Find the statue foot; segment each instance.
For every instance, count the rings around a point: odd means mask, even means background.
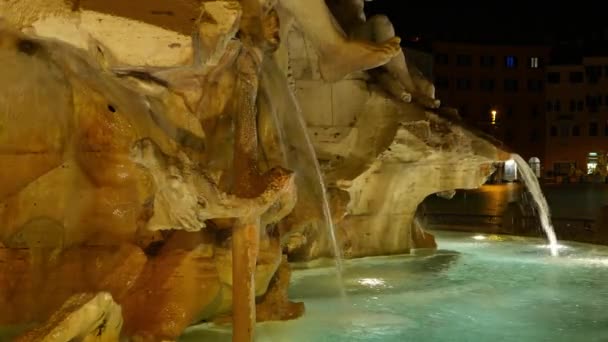
[[[416,98],[416,102],[425,107],[431,109],[435,109],[439,108],[441,103],[440,100],[431,98],[426,96],[419,96],[421,97]]]
[[[321,74],[324,80],[330,82],[334,82],[342,79],[347,75],[354,72],[367,70],[381,66],[387,63],[401,51],[400,42],[400,37],[394,37],[384,42],[376,43],[367,41],[351,40],[339,45],[334,49],[328,50],[321,53],[319,64]]]
[[[404,92],[403,92],[400,97],[401,100],[406,103],[411,103],[412,99],[412,95],[410,93]]]

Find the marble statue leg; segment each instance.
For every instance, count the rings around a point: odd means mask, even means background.
[[[341,33],[334,23],[330,12],[323,0],[281,0],[280,5],[291,13],[306,35],[310,39],[317,49],[320,57],[319,66],[322,77],[327,81],[332,82],[342,79],[347,75],[353,72],[366,70],[378,67],[385,64],[401,51],[399,38],[392,36],[381,42],[375,42],[349,39]]]
[[[423,105],[431,108],[435,108],[439,107],[439,101],[433,98],[434,91],[429,92],[429,88],[421,85],[421,75],[414,75],[408,67],[403,51],[400,49],[397,55],[381,67],[384,69],[401,83],[405,93],[399,97],[405,100],[409,98],[406,94],[412,94],[409,100],[412,96],[415,100]],[[367,30],[367,34],[372,36],[372,39],[376,41],[382,41],[390,37],[395,37],[395,32],[393,26],[388,17],[381,15],[377,15],[370,18],[363,27],[356,31],[357,36],[362,36]]]

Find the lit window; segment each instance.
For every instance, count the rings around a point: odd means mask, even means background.
[[[496,125],[497,110],[493,109],[492,109],[490,113],[491,115],[491,123],[492,125]]]
[[[587,173],[591,175],[592,174],[594,173],[597,167],[597,162],[588,162],[587,165]]]
[[[591,152],[588,154],[587,161],[587,172],[588,174],[592,174],[595,173],[597,167],[598,161],[598,154],[595,152]]]
[[[506,56],[505,59],[505,66],[508,68],[515,68],[517,65],[517,58],[514,56]]]
[[[529,61],[529,67],[534,69],[539,67],[539,58],[537,57],[531,57]]]

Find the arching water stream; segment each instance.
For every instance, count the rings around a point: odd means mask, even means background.
[[[331,243],[338,275],[338,285],[340,293],[344,296],[344,286],[342,278],[342,254],[336,236],[326,188],[321,169],[300,108],[296,98],[289,86],[284,74],[272,60],[264,60],[261,84],[275,108],[271,111],[278,126],[278,136],[281,141],[282,149],[286,154],[287,167],[297,172],[296,182],[299,188],[304,187],[308,193],[312,193],[312,200],[319,200],[320,213]]]
[[[541,226],[547,237],[549,243],[549,247],[552,256],[558,256],[558,249],[559,247],[555,233],[551,222],[549,206],[543,193],[537,178],[534,172],[526,162],[517,154],[513,154],[512,158],[517,165],[518,170],[537,207]]]

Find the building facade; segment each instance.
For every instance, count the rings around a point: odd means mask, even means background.
[[[432,47],[434,54],[434,80],[437,96],[445,106],[458,108],[464,121],[504,142],[509,149],[519,154],[527,161],[537,157],[545,168],[545,139],[546,133],[545,112],[545,71],[551,50],[549,46],[518,45],[494,45],[447,42],[435,42]]]
[[[606,170],[606,158],[608,151],[608,57],[586,57],[578,64],[552,65],[547,67],[546,106],[546,163],[547,171],[555,175],[569,175],[577,171],[578,174],[592,174],[597,171],[605,175]]]

